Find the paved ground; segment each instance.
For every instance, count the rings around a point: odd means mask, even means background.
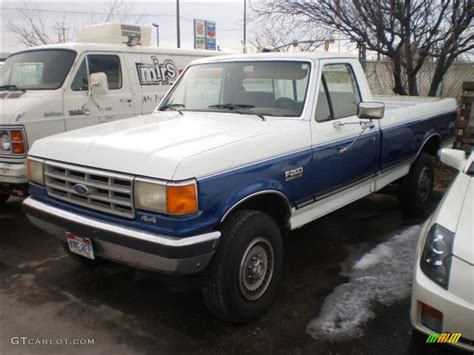
[[[373,247],[396,231],[423,221],[404,219],[398,209],[396,197],[384,195],[373,195],[317,221],[300,230],[288,234],[285,238],[285,263],[281,289],[275,304],[262,319],[244,326],[232,326],[209,316],[194,278],[170,279],[112,264],[95,269],[87,269],[69,258],[55,240],[47,236],[28,223],[21,211],[21,200],[14,199],[0,209],[0,354],[51,354],[74,353],[108,354],[157,353],[265,353],[360,354],[434,354],[461,353],[439,345],[423,348],[412,347],[409,319],[409,298],[391,306],[380,306],[375,309],[377,316],[366,328],[364,337],[357,340],[333,343],[327,340],[315,340],[304,332],[308,323],[318,315],[325,298],[337,286],[347,281],[346,277],[340,276],[341,265],[354,250]],[[18,345],[10,343],[12,338],[23,336],[30,338],[64,339],[87,338],[94,339],[94,345]]]

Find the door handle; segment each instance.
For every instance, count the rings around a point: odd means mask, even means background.
[[[132,101],[132,99],[128,98],[129,99],[122,98],[118,101],[123,102],[131,103]]]

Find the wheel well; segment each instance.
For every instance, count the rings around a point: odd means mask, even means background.
[[[424,152],[436,157],[441,146],[441,137],[438,135],[433,135],[424,143],[420,151],[420,153]]]
[[[270,193],[266,193],[253,196],[232,207],[226,214],[223,219],[224,221],[231,214],[237,210],[248,209],[260,211],[265,213],[271,216],[276,222],[280,226],[285,226],[289,218],[291,213],[289,204],[285,197],[276,193],[268,192]]]

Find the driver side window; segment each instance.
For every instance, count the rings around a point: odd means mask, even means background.
[[[316,110],[316,121],[321,122],[357,115],[358,104],[361,102],[360,94],[355,76],[349,64],[327,64],[323,66]]]
[[[71,85],[71,89],[74,91],[87,91],[88,89],[88,76],[86,58],[84,58],[81,64]]]
[[[83,59],[81,64],[71,85],[71,89],[74,91],[88,91],[89,87],[88,80],[90,74],[100,72],[104,72],[107,77],[108,86],[110,90],[116,90],[122,88],[122,77],[120,60],[118,56],[114,55],[97,55],[89,55]]]

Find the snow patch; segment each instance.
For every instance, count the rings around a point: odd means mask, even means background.
[[[411,291],[413,268],[415,262],[416,246],[421,226],[417,225],[404,230],[377,246],[354,263],[351,270],[348,274],[350,278],[349,282],[336,287],[333,292],[325,300],[319,317],[309,323],[306,330],[308,334],[317,339],[328,339],[334,341],[350,340],[363,336],[364,325],[376,316],[372,309],[376,303],[388,305],[408,297]]]

